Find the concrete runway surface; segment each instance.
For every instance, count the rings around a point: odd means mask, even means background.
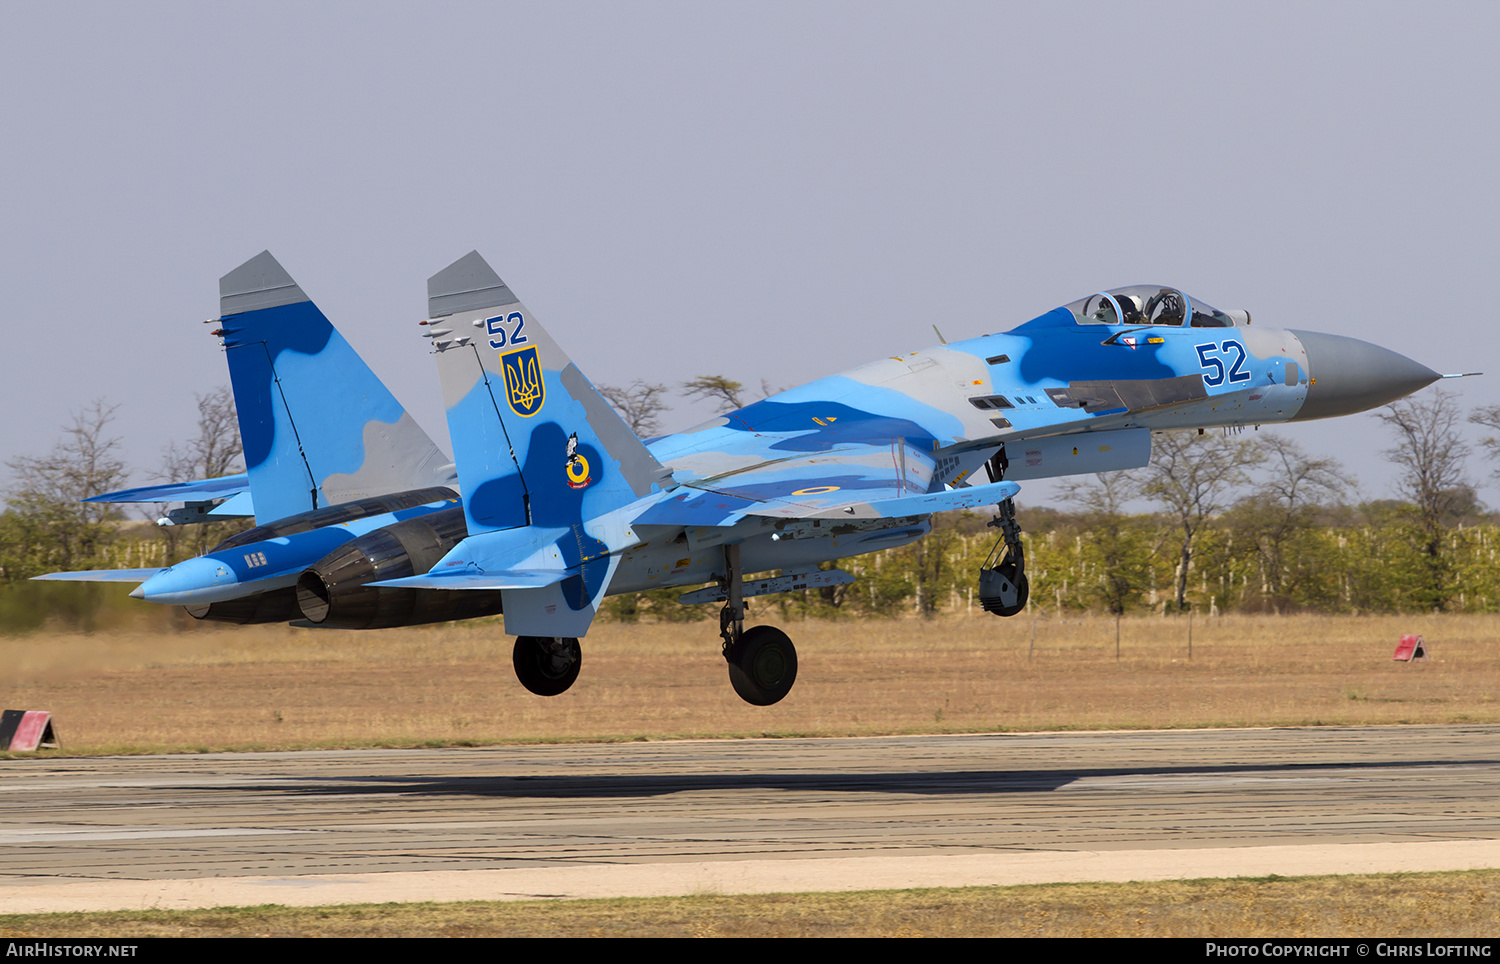
[[[7,912],[399,901],[738,893],[1500,867],[1500,726],[1456,725],[671,742],[430,750],[319,751],[0,761],[0,908]]]

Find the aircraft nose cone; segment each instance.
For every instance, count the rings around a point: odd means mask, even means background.
[[[1292,331],[1307,352],[1309,387],[1305,401],[1292,421],[1317,419],[1355,413],[1378,407],[1406,396],[1439,379],[1441,375],[1401,354],[1355,338],[1312,332]]]
[[[200,557],[182,562],[147,579],[132,595],[153,602],[169,604],[182,604],[217,601],[226,597],[222,594],[227,591],[232,593],[239,580],[229,567],[213,559]]]

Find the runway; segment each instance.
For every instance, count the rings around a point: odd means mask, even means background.
[[[1500,867],[1500,725],[981,735],[818,740],[709,741],[425,750],[328,751],[0,761],[0,906],[8,912],[271,903],[286,904],[820,890],[1000,883]]]

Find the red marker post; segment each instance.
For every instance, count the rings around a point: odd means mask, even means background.
[[[0,712],[0,748],[12,751],[23,752],[36,751],[39,747],[56,748],[60,746],[51,723],[49,711],[7,710]]]
[[[1427,661],[1423,637],[1419,635],[1403,635],[1392,657],[1394,661]]]

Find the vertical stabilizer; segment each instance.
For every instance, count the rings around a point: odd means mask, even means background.
[[[429,318],[425,332],[435,348],[470,536],[446,558],[454,566],[476,566],[480,571],[545,569],[566,571],[566,578],[539,588],[503,588],[507,632],[517,635],[583,636],[618,564],[609,541],[620,529],[596,521],[656,491],[669,475],[528,310],[475,251],[429,279]]]
[[[258,520],[265,522],[328,505],[417,488],[454,484],[451,463],[268,251],[263,252],[221,278],[221,330],[238,413],[247,470]]]
[[[428,280],[430,322],[425,332],[434,344],[470,533],[528,525],[570,527],[628,504],[650,493],[668,474],[602,396],[477,252],[471,252]]]

